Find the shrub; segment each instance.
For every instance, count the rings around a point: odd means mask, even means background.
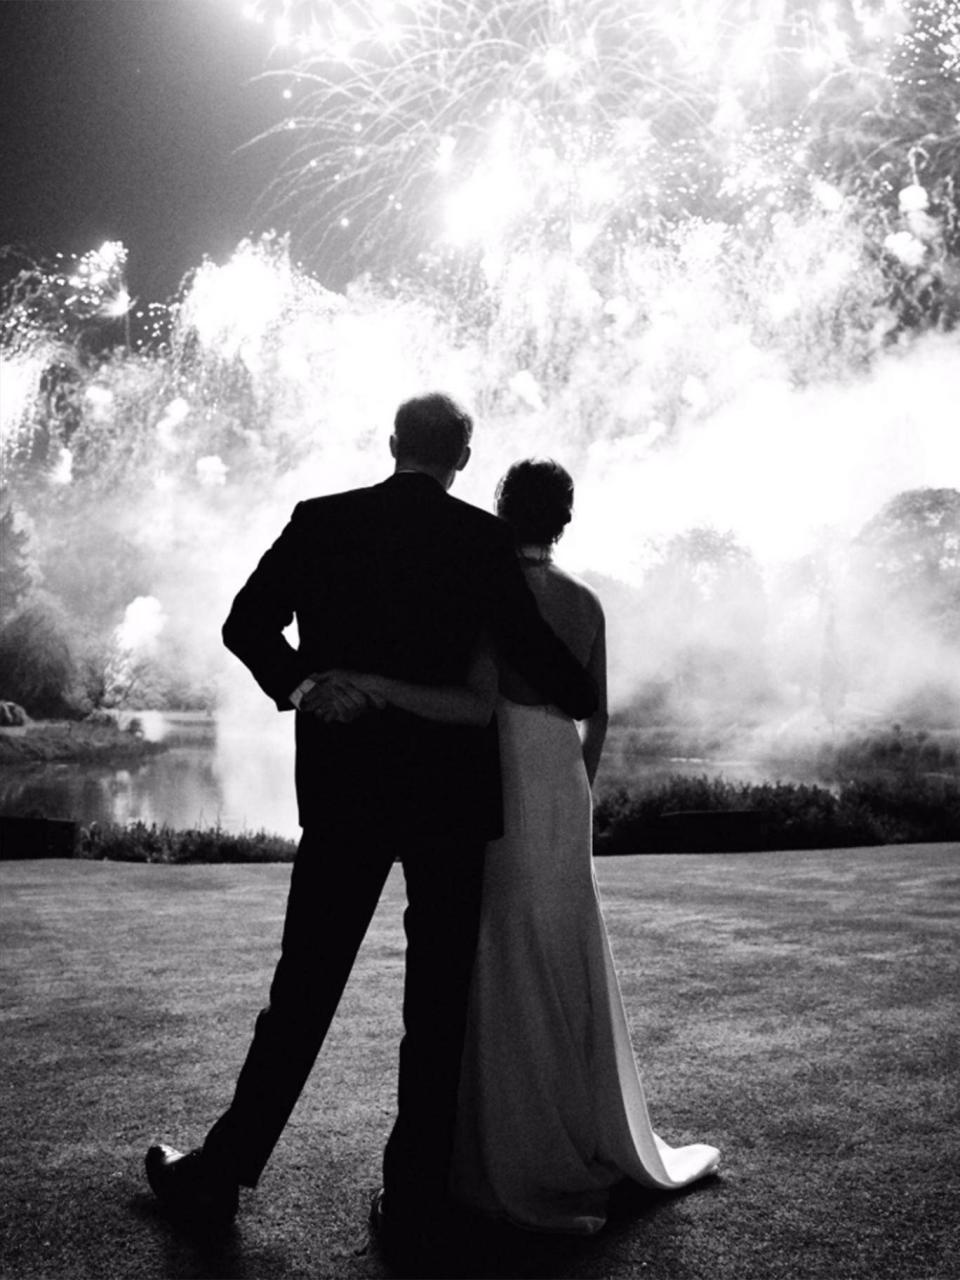
[[[595,819],[599,851],[613,853],[634,853],[665,848],[666,817],[680,813],[724,813],[755,814],[762,817],[762,846],[771,849],[822,848],[960,839],[960,784],[949,780],[896,777],[853,781],[840,785],[836,794],[822,787],[800,784],[739,784],[720,779],[677,777],[643,795],[620,787],[603,796],[596,806]],[[722,848],[723,828],[717,821],[717,847]],[[671,831],[670,849],[679,848]],[[709,819],[704,817],[699,825],[709,828]]]
[[[89,859],[174,864],[203,863],[260,863],[293,861],[297,842],[264,832],[228,833],[219,828],[177,830],[168,826],[138,822],[129,826],[93,824],[81,832],[79,857]]]

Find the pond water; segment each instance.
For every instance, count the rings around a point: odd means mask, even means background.
[[[166,824],[176,828],[219,826],[230,832],[261,829],[294,839],[299,835],[293,781],[293,717],[238,714],[215,718],[201,713],[137,713],[147,738],[165,742],[165,751],[125,767],[67,762],[0,768],[0,814],[72,820],[88,826],[91,822]],[[630,786],[653,787],[671,775],[722,777],[735,782],[771,781],[771,775],[754,762],[671,757],[636,761],[629,766]],[[608,781],[625,780],[612,749]]]
[[[176,828],[219,826],[228,831],[266,830],[289,837],[298,836],[293,780],[293,718],[279,717],[283,731],[225,724],[203,713],[136,713],[148,738],[164,742],[166,750],[124,766],[78,762],[63,762],[0,768],[0,813],[13,816],[35,816],[72,820],[88,826],[91,822],[166,824]]]

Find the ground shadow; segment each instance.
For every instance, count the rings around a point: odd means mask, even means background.
[[[664,1274],[673,1274],[670,1255],[678,1266],[678,1206],[689,1196],[722,1191],[722,1180],[715,1176],[677,1192],[659,1192],[628,1182],[616,1188],[610,1201],[608,1222],[601,1232],[588,1236],[538,1232],[464,1215],[454,1218],[446,1238],[435,1256],[412,1258],[407,1262],[381,1255],[375,1243],[370,1254],[380,1257],[387,1275],[398,1277],[447,1277],[451,1280],[556,1280],[561,1277],[609,1275],[611,1254],[629,1253],[635,1256],[639,1247],[656,1259]]]
[[[290,1258],[285,1249],[266,1247],[250,1239],[248,1232],[235,1222],[215,1228],[194,1226],[172,1219],[151,1194],[134,1195],[128,1203],[129,1210],[149,1232],[157,1246],[162,1263],[160,1273],[169,1280],[249,1280],[289,1274]]]

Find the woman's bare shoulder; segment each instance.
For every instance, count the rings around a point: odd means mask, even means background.
[[[603,608],[598,594],[589,584],[567,570],[561,568],[554,564],[550,564],[550,572],[556,583],[558,589],[567,594],[571,601],[575,601],[584,611],[598,618],[603,618]]]

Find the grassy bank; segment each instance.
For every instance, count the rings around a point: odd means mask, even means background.
[[[121,730],[114,722],[62,721],[35,721],[19,728],[0,728],[0,766],[29,765],[65,761],[123,765],[143,759],[166,749],[163,743],[147,740],[134,728]]]
[[[716,1280],[943,1280],[954,1274],[960,1235],[955,1209],[960,1186],[956,1149],[960,961],[954,942],[960,908],[955,847],[929,845],[795,855],[695,856],[604,860],[596,868],[653,1124],[668,1142],[710,1141],[722,1149],[722,1175],[685,1195],[643,1195],[596,1238],[583,1241],[507,1233],[469,1243],[444,1273],[458,1276]],[[367,1240],[365,1214],[393,1113],[403,951],[401,875],[392,873],[322,1054],[258,1189],[244,1194],[237,1227],[216,1243],[178,1236],[157,1212],[142,1175],[143,1150],[158,1136],[185,1146],[197,1141],[228,1100],[276,959],[289,872],[286,867],[164,867],[59,861],[0,865],[0,966],[5,1018],[0,1048],[0,1274],[21,1279],[235,1277],[377,1280],[390,1274]]]

